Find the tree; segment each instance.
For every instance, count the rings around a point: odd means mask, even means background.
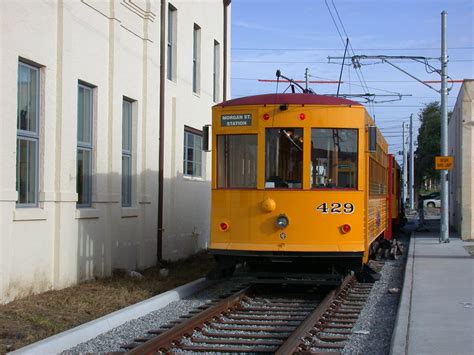
[[[439,102],[432,102],[427,104],[420,112],[418,116],[421,122],[421,126],[418,133],[418,146],[415,153],[415,186],[420,187],[425,180],[430,178],[434,181],[439,181],[439,172],[434,168],[435,160],[435,156],[440,155],[440,137],[441,135],[440,120],[441,115]]]

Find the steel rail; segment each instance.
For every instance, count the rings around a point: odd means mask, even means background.
[[[351,282],[355,281],[355,276],[347,276],[343,281],[339,288],[330,292],[312,313],[303,321],[279,348],[275,355],[283,355],[292,354],[298,350],[303,338],[307,335],[310,330],[312,330],[317,323],[323,316],[334,301],[345,289]]]
[[[221,301],[215,305],[197,314],[191,318],[162,333],[158,336],[149,340],[133,349],[127,352],[127,354],[135,355],[136,354],[151,354],[161,350],[161,349],[170,347],[174,342],[178,342],[184,335],[191,335],[196,328],[202,327],[202,325],[223,312],[224,312],[238,304],[246,296],[251,292],[252,286],[250,286],[232,295]]]
[[[255,284],[210,305],[198,307],[204,311],[195,310],[175,321],[171,321],[161,329],[149,331],[150,335],[159,334],[151,339],[147,336],[136,339],[134,343],[123,347],[130,349],[128,354],[144,354],[169,353],[174,347],[185,351],[230,352],[269,352],[281,355],[304,352],[312,349],[333,350],[341,351],[345,344],[369,294],[371,285],[357,283],[355,276],[347,276],[337,289],[331,291],[317,304],[310,305],[303,299],[288,299],[277,297],[271,302],[265,301],[265,305],[261,305]],[[239,332],[234,335],[228,332]]]

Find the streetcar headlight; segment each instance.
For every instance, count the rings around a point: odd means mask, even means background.
[[[289,225],[289,221],[288,217],[284,214],[281,214],[277,217],[276,224],[277,227],[282,229],[287,227]]]

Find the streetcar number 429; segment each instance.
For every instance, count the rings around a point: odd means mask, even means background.
[[[336,202],[329,204],[325,202],[316,207],[316,211],[317,211],[324,214],[340,214],[342,213],[347,214],[351,214],[354,212],[355,208],[353,204],[353,203],[346,202],[348,203],[340,203]]]

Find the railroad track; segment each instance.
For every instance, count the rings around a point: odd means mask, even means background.
[[[180,352],[234,353],[264,353],[289,354],[302,352],[307,353],[339,353],[344,347],[373,284],[358,283],[352,275],[346,278],[339,288],[323,295],[310,288],[305,289],[294,287],[282,294],[281,287],[277,287],[280,291],[256,285],[247,287],[221,300],[214,301],[159,329],[149,331],[147,336],[137,339],[132,343],[125,346],[129,354],[166,354]]]

